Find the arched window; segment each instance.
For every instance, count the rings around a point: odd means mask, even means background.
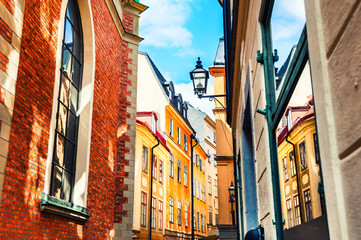
[[[78,136],[79,116],[78,110],[79,104],[79,94],[81,90],[82,83],[83,61],[83,43],[81,23],[79,8],[76,0],[69,0],[66,11],[62,44],[62,54],[60,78],[59,94],[57,102],[56,126],[55,131],[54,148],[52,161],[51,180],[50,195],[68,202],[72,202],[72,194],[74,185]]]

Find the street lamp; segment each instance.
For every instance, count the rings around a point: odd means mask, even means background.
[[[207,70],[203,68],[202,63],[202,62],[198,56],[198,60],[197,62],[196,67],[193,71],[190,72],[190,77],[193,83],[194,93],[198,95],[198,98],[210,98],[210,100],[215,99],[219,102],[216,98],[217,97],[226,97],[226,95],[203,95],[206,93],[209,76],[209,74]],[[225,107],[220,103],[222,105],[223,109]]]
[[[202,60],[201,62],[200,57],[198,57],[198,61],[196,63],[196,68],[192,71],[190,72],[190,76],[193,82],[194,91],[198,96],[200,98],[205,94],[207,90],[207,86],[209,75],[208,71],[204,69],[202,65]]]
[[[228,190],[229,192],[229,201],[231,204],[231,209],[232,221],[232,225],[235,225],[235,216],[233,206],[233,202],[235,202],[235,196],[236,198],[235,189],[236,191],[234,184],[233,186],[233,181],[231,181],[231,185]]]

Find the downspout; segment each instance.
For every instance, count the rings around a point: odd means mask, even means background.
[[[243,203],[242,190],[241,190],[239,194],[239,189],[242,189],[242,187],[241,174],[238,172],[237,167],[237,163],[236,144],[236,140],[234,136],[233,137],[233,154],[234,174],[234,180],[236,184],[235,191],[236,198],[236,217],[235,215],[236,222],[237,236],[237,240],[240,240],[240,234],[239,217],[241,220],[241,226],[242,238],[243,236],[243,211],[241,212],[239,212],[241,201],[243,205]],[[239,213],[240,215],[241,216],[237,216]]]
[[[229,50],[230,46],[231,28],[230,4],[229,0],[223,0],[223,19],[224,37],[225,65],[225,75],[226,95],[226,102],[227,116],[229,111],[230,105],[230,88],[229,86],[230,82],[229,75],[230,77],[229,70],[230,68],[229,63]]]
[[[296,152],[295,144],[288,140],[288,138],[290,134],[290,132],[288,132],[285,139],[287,143],[291,144],[293,146],[294,158],[294,162],[296,170],[296,178],[298,193],[298,198],[301,211],[300,210],[301,225],[304,221],[302,213],[303,211],[301,210],[305,210],[303,205],[301,201],[301,196],[302,192],[300,186],[300,177],[298,169],[298,163],[296,155],[297,155]]]
[[[150,179],[150,191],[149,212],[149,239],[153,238],[152,237],[152,202],[153,184],[153,176],[154,152],[154,148],[156,148],[160,143],[160,141],[158,137],[156,137],[157,141],[157,144],[152,147],[151,150],[151,160]]]
[[[196,145],[197,147],[198,142],[193,133],[191,136],[191,229],[192,229],[191,233],[192,239],[196,239],[194,237],[194,188],[193,190],[194,185],[193,170],[193,166],[194,150],[193,150]],[[192,145],[192,140],[195,140],[196,144],[194,145]]]

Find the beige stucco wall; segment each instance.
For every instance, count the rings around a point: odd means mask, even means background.
[[[319,133],[319,142],[323,173],[329,229],[331,239],[358,239],[361,234],[361,210],[359,206],[361,202],[361,189],[359,185],[361,181],[361,147],[361,125],[359,120],[361,116],[360,108],[361,104],[360,80],[361,66],[359,59],[361,52],[361,29],[359,25],[361,18],[361,5],[359,0],[336,1],[317,1],[305,0],[310,60],[311,64],[315,103],[317,111],[317,125]]]

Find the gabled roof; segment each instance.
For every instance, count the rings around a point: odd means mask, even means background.
[[[225,59],[224,42],[224,37],[221,37],[219,41],[219,43],[216,54],[213,65],[216,66],[224,66],[225,64]]]
[[[163,87],[163,89],[165,92],[167,96],[169,96],[169,92],[168,88],[169,82],[167,82],[163,75],[162,75],[160,71],[154,63],[148,54],[144,52],[139,51],[138,53],[142,55],[146,56],[147,60],[148,59],[151,66],[156,76],[160,83]]]

